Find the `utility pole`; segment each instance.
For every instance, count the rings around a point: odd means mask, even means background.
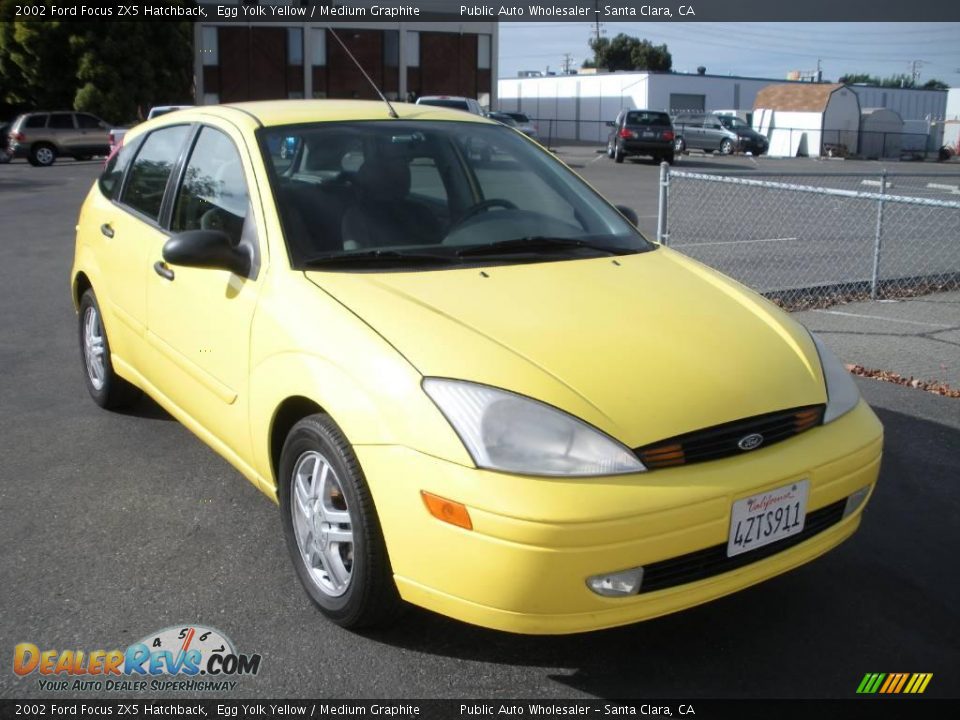
[[[573,64],[573,57],[571,53],[564,53],[563,57],[562,66],[562,71],[564,75],[569,75]]]
[[[817,62],[816,78],[816,82],[822,82],[822,59],[818,57]]]
[[[912,86],[916,87],[918,85],[920,76],[920,69],[926,62],[922,60],[914,60],[911,64],[911,68]]]

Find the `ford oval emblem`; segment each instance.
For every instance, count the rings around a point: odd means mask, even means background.
[[[763,435],[758,433],[752,433],[745,436],[739,440],[738,447],[743,451],[748,451],[753,450],[760,446],[764,441]]]

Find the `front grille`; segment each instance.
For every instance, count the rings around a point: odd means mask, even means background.
[[[718,545],[645,566],[640,593],[647,593],[712,577],[754,563],[790,548],[816,535],[842,520],[846,498],[830,505],[807,514],[803,530],[797,534],[748,552],[730,557],[727,556],[727,544]]]
[[[648,469],[662,468],[712,460],[748,452],[737,444],[754,433],[762,436],[762,442],[755,447],[761,448],[787,439],[821,424],[825,405],[813,405],[780,411],[738,420],[680,435],[635,449],[636,455]]]

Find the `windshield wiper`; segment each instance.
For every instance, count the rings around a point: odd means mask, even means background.
[[[540,236],[527,236],[523,237],[499,241],[485,245],[466,247],[456,252],[457,257],[474,257],[515,253],[544,252],[559,250],[577,249],[581,248],[606,253],[610,255],[621,255],[637,253],[635,249],[616,247],[579,239],[558,237]]]
[[[302,264],[310,268],[343,266],[347,265],[413,263],[411,264],[459,264],[459,258],[455,256],[410,251],[383,249],[373,249],[360,252],[339,253],[312,257],[305,260]]]

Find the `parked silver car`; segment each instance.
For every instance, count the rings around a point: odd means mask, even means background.
[[[730,154],[736,152],[750,152],[755,155],[763,154],[768,148],[767,139],[737,117],[710,113],[677,114],[673,119],[673,124],[677,134],[675,141],[675,152],[682,152],[695,149],[710,153]]]
[[[20,115],[14,121],[9,131],[10,144],[15,157],[26,157],[34,166],[48,166],[53,164],[59,156],[70,156],[78,160],[87,160],[96,155],[108,155],[110,148],[109,130],[111,126],[101,119],[89,113],[64,111],[60,112],[37,112]]]

